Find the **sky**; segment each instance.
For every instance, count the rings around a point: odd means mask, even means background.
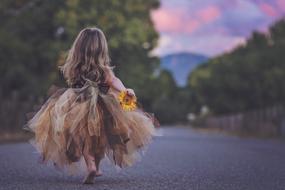
[[[211,57],[230,51],[239,44],[244,44],[246,40],[254,30],[264,32],[268,31],[268,27],[277,20],[285,15],[285,0],[161,0],[161,7],[151,12],[151,16],[155,26],[156,30],[160,33],[160,37],[158,47],[154,49],[152,53],[156,55],[162,56],[173,53],[182,52],[189,52],[202,54]]]

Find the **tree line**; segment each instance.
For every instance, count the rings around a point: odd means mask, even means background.
[[[211,59],[194,70],[188,78],[188,88],[192,93],[191,98],[192,112],[198,112],[203,105],[208,106],[210,110],[213,114],[221,114],[239,112],[269,107],[271,106],[284,104],[285,100],[285,50],[285,19],[283,18],[273,24],[266,33],[262,33],[256,31],[252,33],[251,37],[247,39],[246,44],[236,47],[233,51]]]

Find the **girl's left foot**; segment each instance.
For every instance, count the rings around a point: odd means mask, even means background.
[[[104,174],[100,171],[102,170],[97,170],[96,173],[96,177],[99,177],[103,175]]]
[[[96,171],[94,170],[88,173],[88,174],[83,181],[83,184],[93,184],[94,182],[94,178],[96,175]]]

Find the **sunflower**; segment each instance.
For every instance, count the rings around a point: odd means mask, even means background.
[[[136,109],[137,105],[137,101],[136,96],[130,95],[126,92],[128,91],[121,91],[118,97],[121,107],[122,105],[123,110],[128,111],[132,111]]]

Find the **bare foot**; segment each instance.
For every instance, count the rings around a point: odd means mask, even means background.
[[[96,173],[96,177],[99,177],[103,175],[102,171],[101,170],[97,170]]]
[[[94,171],[90,171],[83,181],[83,184],[93,184],[94,182],[94,178],[96,175],[96,170],[92,170]]]

